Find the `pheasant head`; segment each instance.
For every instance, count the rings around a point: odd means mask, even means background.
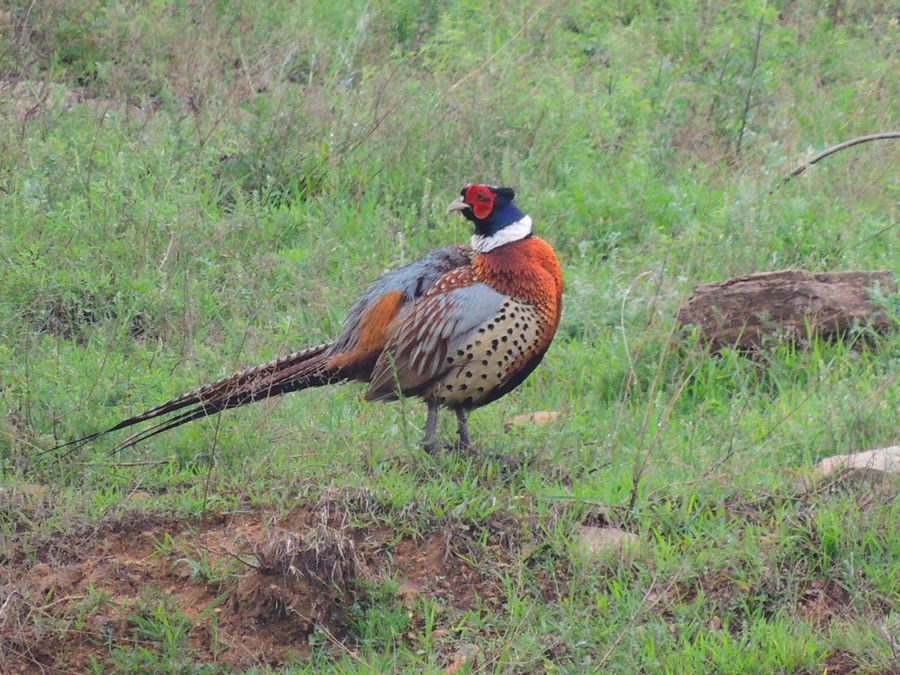
[[[479,184],[468,184],[461,189],[459,196],[448,206],[448,212],[459,212],[475,226],[472,238],[472,248],[481,253],[485,253],[500,246],[526,238],[531,235],[532,227],[531,218],[520,211],[513,201],[515,194],[511,187],[498,187]]]

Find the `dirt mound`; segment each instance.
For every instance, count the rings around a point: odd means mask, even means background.
[[[333,641],[348,640],[345,608],[361,600],[358,582],[399,578],[406,586],[428,594],[455,609],[469,609],[476,600],[496,597],[495,584],[467,565],[455,552],[455,539],[440,531],[420,541],[406,538],[391,546],[377,531],[347,527],[347,516],[321,504],[314,507],[299,507],[279,518],[263,513],[215,517],[191,522],[132,515],[103,523],[90,531],[53,540],[32,557],[14,551],[0,567],[0,656],[10,672],[33,672],[37,669],[78,670],[107,660],[119,648],[147,647],[150,656],[169,647],[187,655],[188,662],[215,662],[227,666],[277,665],[292,657],[309,653],[309,636],[318,628]]]

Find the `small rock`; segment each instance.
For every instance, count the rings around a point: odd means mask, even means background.
[[[81,566],[76,564],[77,565],[70,565],[62,568],[57,571],[57,576],[59,587],[67,590],[72,589],[84,578],[84,572]]]
[[[9,497],[15,495],[20,495],[31,498],[43,498],[47,492],[47,487],[39,484],[25,483],[14,483],[9,485],[0,487],[0,497]]]
[[[44,485],[28,483],[22,483],[18,485],[19,491],[24,495],[37,498],[43,498],[47,493],[47,487]]]
[[[591,526],[580,526],[577,538],[577,546],[591,557],[598,557],[611,552],[617,552],[627,548],[637,546],[640,542],[639,538],[634,534],[615,528],[603,528]]]
[[[471,643],[467,643],[461,645],[454,655],[451,663],[443,671],[444,675],[452,675],[458,671],[466,665],[470,663],[474,666],[477,659],[481,652],[480,648],[476,645]]]
[[[528,424],[536,425],[540,426],[554,421],[560,418],[561,414],[559,411],[534,411],[534,412],[518,415],[510,418],[504,422],[503,427],[506,432],[510,431],[513,427]]]
[[[406,581],[400,585],[395,592],[395,596],[408,608],[412,606],[423,590],[423,587],[410,581]]]
[[[833,473],[844,469],[871,470],[894,474],[900,473],[900,446],[892,446],[884,448],[849,454],[833,456],[822,460],[813,468],[812,475],[813,480],[819,480]]]

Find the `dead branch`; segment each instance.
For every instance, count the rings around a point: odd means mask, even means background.
[[[783,185],[795,177],[801,174],[811,166],[823,159],[842,150],[861,144],[879,140],[900,139],[900,131],[888,131],[859,137],[846,141],[828,148],[819,153],[809,160],[800,164],[791,171],[783,180],[781,185]]]
[[[848,334],[855,326],[866,327],[875,332],[884,333],[895,326],[893,321],[869,297],[868,289],[876,285],[892,290],[896,288],[896,281],[890,271],[815,273],[798,270],[781,270],[770,272],[744,275],[722,282],[697,286],[692,295],[679,309],[677,319],[681,324],[698,326],[712,352],[729,346],[746,351],[756,349],[772,338],[804,340],[816,335],[829,339]]]

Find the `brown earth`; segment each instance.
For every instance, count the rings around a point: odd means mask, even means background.
[[[201,520],[178,520],[132,513],[77,534],[60,537],[41,546],[35,556],[14,550],[0,561],[0,658],[4,663],[3,673],[76,672],[87,668],[93,658],[103,664],[113,646],[159,648],[160,641],[148,636],[144,617],[167,622],[189,635],[185,644],[194,662],[215,662],[230,668],[280,664],[290,657],[309,654],[309,637],[317,627],[337,649],[346,636],[345,609],[359,600],[357,581],[400,580],[398,595],[408,605],[424,593],[453,611],[471,608],[478,598],[490,605],[501,595],[496,583],[463,561],[473,556],[464,539],[446,529],[420,539],[405,538],[395,543],[393,533],[347,526],[347,515],[325,501],[313,506],[301,506],[280,517],[262,512],[214,516]]]

